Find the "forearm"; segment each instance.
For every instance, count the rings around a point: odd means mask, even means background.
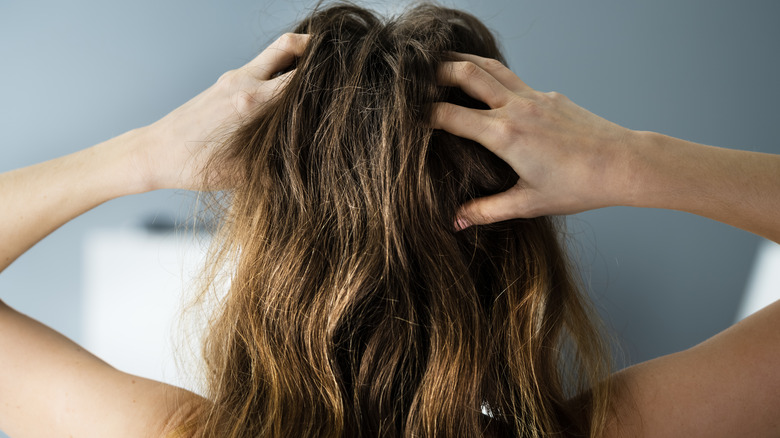
[[[0,174],[0,243],[0,272],[36,243],[68,221],[104,202],[117,197],[145,191],[142,175],[138,170],[133,151],[143,139],[142,131],[134,130],[94,146],[66,156],[28,167]]]
[[[651,132],[639,132],[627,181],[628,192],[626,204],[631,206],[673,209],[704,216],[745,230],[780,243],[780,156],[708,146]]]

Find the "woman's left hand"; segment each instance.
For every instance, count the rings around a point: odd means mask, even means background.
[[[249,63],[240,68],[226,72],[210,87],[159,120],[141,129],[145,140],[136,155],[137,164],[148,190],[171,188],[194,190],[213,190],[229,188],[232,183],[223,175],[217,175],[208,187],[203,187],[202,168],[219,145],[211,136],[219,129],[234,130],[250,115],[281,91],[290,78],[291,72],[274,77],[276,73],[291,65],[295,58],[301,56],[309,39],[309,35],[288,33],[279,38]]]

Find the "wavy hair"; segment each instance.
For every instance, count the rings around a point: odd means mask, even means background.
[[[609,354],[587,300],[574,282],[554,218],[517,219],[455,231],[452,223],[459,204],[512,187],[519,178],[510,167],[478,143],[429,128],[434,102],[447,101],[475,108],[486,108],[457,89],[437,85],[436,70],[452,50],[503,60],[493,35],[478,19],[462,11],[424,4],[388,20],[355,5],[341,3],[320,8],[299,23],[293,32],[312,34],[304,54],[297,60],[288,87],[233,134],[210,166],[239,165],[239,185],[226,197],[209,267],[232,265],[230,288],[211,322],[204,348],[210,406],[201,416],[200,435],[212,437],[282,437],[597,436],[604,428],[608,408],[605,378],[610,371]]]

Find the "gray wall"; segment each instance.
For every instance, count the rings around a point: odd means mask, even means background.
[[[778,51],[780,2],[768,1],[661,0],[642,2],[620,0],[568,1],[460,1],[447,2],[480,16],[501,37],[512,68],[531,86],[542,91],[557,90],[593,112],[629,128],[656,131],[702,143],[780,154],[775,128],[780,98]],[[312,2],[258,1],[205,2],[140,0],[132,2],[56,1],[0,3],[0,172],[63,155],[156,120],[212,83],[224,71],[244,64],[307,9]],[[629,364],[690,347],[731,325],[759,238],[727,226],[680,212],[621,208],[611,208],[573,216],[569,221],[585,279],[609,325],[623,342]],[[187,198],[170,191],[114,200],[68,224],[31,250],[0,276],[0,296],[11,305],[79,341],[80,253],[82,235],[92,227],[141,222],[149,214],[178,215],[189,210]],[[369,3],[380,9],[390,9],[379,2]]]

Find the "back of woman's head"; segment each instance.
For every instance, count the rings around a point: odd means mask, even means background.
[[[387,22],[362,8],[341,4],[317,10],[293,30],[312,36],[285,89],[229,139],[225,152],[212,164],[241,163],[240,182],[231,193],[216,246],[220,249],[214,265],[236,257],[230,289],[211,327],[205,350],[212,410],[204,417],[207,436],[253,437],[262,436],[540,436],[586,434],[603,425],[604,395],[598,384],[575,404],[572,396],[592,386],[608,371],[605,351],[571,276],[551,218],[515,220],[454,232],[453,221],[457,207],[469,199],[507,189],[518,181],[512,169],[479,144],[430,128],[431,111],[436,100],[483,108],[457,89],[437,86],[436,71],[452,50],[503,60],[492,35],[475,17],[455,10],[423,4]]]

